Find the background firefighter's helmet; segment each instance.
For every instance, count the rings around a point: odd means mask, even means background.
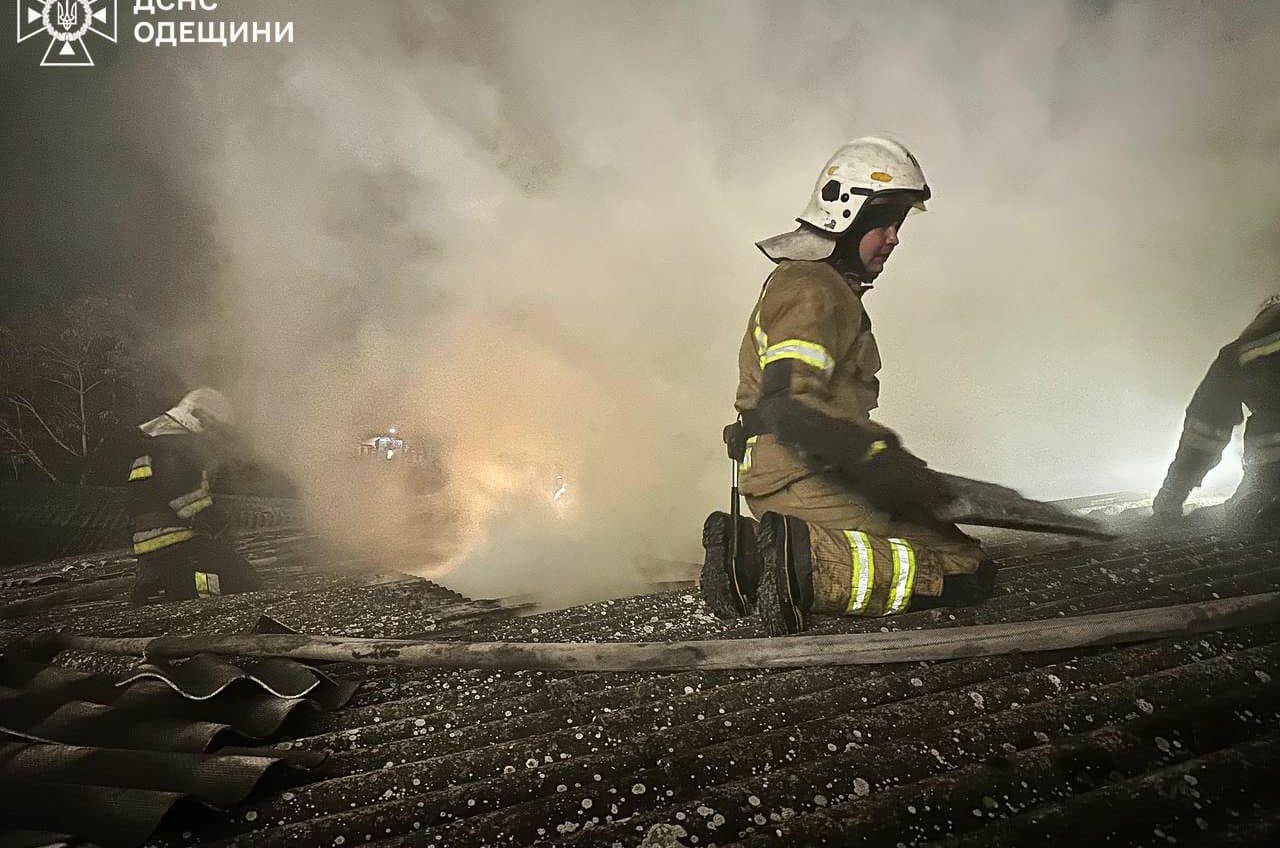
[[[838,236],[854,225],[867,202],[899,194],[905,195],[916,209],[923,211],[931,192],[919,163],[906,147],[894,140],[869,136],[852,140],[838,149],[827,162],[817,180],[809,204],[797,220],[801,225],[799,229],[758,242],[757,246],[771,259],[823,260],[831,256]]]
[[[213,427],[230,427],[235,425],[234,411],[230,402],[220,391],[202,386],[188,393],[174,406],[161,415],[141,425],[139,429],[152,436],[183,431],[194,433],[202,433]]]

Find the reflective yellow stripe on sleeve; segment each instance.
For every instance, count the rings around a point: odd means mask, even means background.
[[[1272,444],[1270,445],[1260,445],[1246,451],[1244,461],[1247,466],[1269,465],[1276,462],[1280,462],[1280,444]]]
[[[199,500],[186,505],[180,509],[176,510],[177,516],[181,518],[186,519],[191,517],[207,508],[212,507],[213,501],[211,497],[207,496]]]
[[[740,471],[748,471],[752,466],[752,459],[753,449],[758,440],[758,436],[752,436],[747,439],[743,459],[739,466]]]
[[[798,360],[816,369],[829,376],[834,370],[835,366],[834,360],[823,346],[807,341],[795,339],[788,339],[768,346],[762,358],[762,365],[766,366],[770,363],[786,359]]]
[[[886,614],[895,614],[905,610],[910,600],[913,588],[916,568],[916,555],[910,544],[904,540],[891,537],[890,542],[894,563],[893,580],[885,610]]]
[[[1239,354],[1239,364],[1243,366],[1254,360],[1280,352],[1280,332],[1276,332],[1241,347]]]
[[[862,459],[862,462],[868,462],[880,453],[888,448],[887,442],[883,440],[875,440],[869,447]]]
[[[133,481],[150,478],[152,475],[151,459],[150,455],[144,455],[135,459],[132,464],[128,480]]]
[[[1263,447],[1280,445],[1280,432],[1255,435],[1246,440],[1246,446]]]
[[[764,365],[764,358],[765,352],[768,347],[768,337],[762,328],[759,321],[759,314],[757,310],[753,322],[753,335],[757,357],[759,359],[762,369]]]
[[[202,487],[177,497],[169,502],[169,507],[174,510],[178,517],[186,519],[211,506],[213,502],[211,495],[206,488]]]
[[[845,530],[845,534],[850,546],[852,559],[851,590],[849,600],[845,611],[846,615],[862,615],[866,610],[874,580],[874,553],[866,532]]]

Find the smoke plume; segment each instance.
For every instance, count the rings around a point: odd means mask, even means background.
[[[884,359],[881,419],[934,467],[1003,482],[1040,498],[1155,488],[1176,443],[1183,408],[1203,370],[1277,284],[1280,112],[1273,82],[1280,74],[1280,7],[1269,4],[949,3],[583,3],[264,2],[252,4],[259,19],[296,19],[294,46],[160,50],[122,42],[97,94],[120,128],[107,138],[114,165],[82,215],[112,203],[128,225],[100,244],[120,282],[142,272],[150,292],[188,281],[191,299],[159,298],[165,343],[188,379],[224,381],[246,409],[255,445],[297,479],[321,530],[358,557],[395,562],[477,595],[535,594],[562,602],[619,593],[638,585],[637,560],[698,558],[701,519],[727,499],[727,470],[718,430],[732,415],[737,346],[769,264],[751,242],[792,227],[823,161],[841,142],[861,134],[891,133],[914,150],[935,190],[928,214],[913,217],[868,303]],[[432,492],[354,460],[358,440],[392,424],[439,455],[446,479]],[[174,280],[124,259],[142,254],[141,238],[172,233]],[[136,165],[160,188],[141,193],[121,176]],[[23,114],[56,124],[30,99]]]

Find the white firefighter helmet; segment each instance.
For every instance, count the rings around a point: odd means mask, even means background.
[[[891,139],[869,136],[847,142],[833,154],[818,177],[808,206],[796,220],[801,224],[799,229],[760,241],[756,245],[771,259],[823,260],[829,257],[834,250],[837,237],[846,231],[855,223],[862,208],[871,200],[899,194],[907,195],[916,209],[923,211],[931,192],[919,163],[905,146]]]
[[[189,392],[174,406],[161,415],[139,426],[140,430],[150,436],[173,434],[185,432],[202,433],[212,427],[229,427],[235,424],[234,412],[230,401],[219,391],[205,386]]]

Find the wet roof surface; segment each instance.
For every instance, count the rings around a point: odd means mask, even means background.
[[[328,665],[327,674],[361,684],[345,707],[300,712],[273,752],[328,752],[324,762],[281,787],[259,789],[228,811],[177,811],[151,839],[154,844],[320,845],[711,845],[853,844],[1028,845],[1056,834],[1055,844],[1272,845],[1280,831],[1275,775],[1280,769],[1280,628],[1270,626],[1130,646],[905,665],[735,672],[579,673],[402,670]],[[338,568],[307,537],[284,531],[251,535],[246,548],[267,577],[268,589],[249,595],[136,609],[105,598],[0,622],[0,641],[44,627],[65,626],[86,634],[247,633],[263,614],[304,632],[367,636],[556,641],[665,640],[762,636],[754,621],[720,623],[689,590],[652,594],[517,618],[492,603],[470,601],[432,584]],[[1018,543],[1003,536],[998,595],[978,608],[911,613],[891,619],[820,619],[812,632],[862,632],[1043,619],[1252,594],[1280,589],[1280,534],[1241,537],[1194,524],[1105,543],[1017,554]],[[0,580],[0,602],[66,589],[65,581],[16,584],[63,567],[83,584],[128,569],[126,559],[102,557],[10,570]],[[128,668],[134,660],[63,652],[59,665],[95,671]]]

